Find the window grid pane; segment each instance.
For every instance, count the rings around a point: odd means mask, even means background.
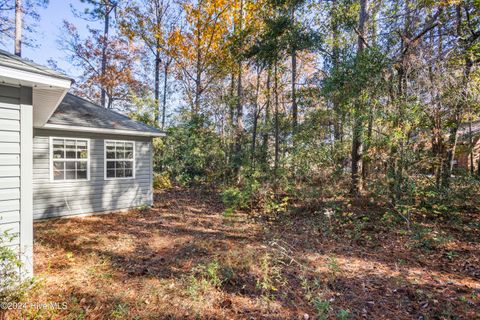
[[[106,178],[133,178],[134,172],[133,170],[134,166],[134,142],[118,141],[106,141],[105,145],[106,167],[105,165],[106,174]]]
[[[53,163],[52,172],[53,180],[87,180],[89,167],[88,164],[88,140],[80,139],[52,139],[52,157]]]

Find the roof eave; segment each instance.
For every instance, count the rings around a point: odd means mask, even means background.
[[[42,86],[63,88],[68,90],[73,82],[73,79],[57,76],[38,73],[22,69],[16,68],[0,65],[0,73],[2,76],[2,81],[6,83],[21,85]]]
[[[162,137],[167,136],[165,132],[138,131],[133,130],[113,129],[98,128],[77,126],[63,125],[48,123],[40,127],[35,127],[38,129],[44,129],[64,131],[68,131],[90,133],[108,134],[119,135],[137,136],[146,137]]]
[[[41,73],[39,73],[21,68],[0,65],[0,84],[15,86],[24,86],[32,88],[33,96],[32,100],[33,110],[33,122],[35,126],[41,126],[45,124],[54,112],[68,91],[71,85],[73,80],[59,76]]]

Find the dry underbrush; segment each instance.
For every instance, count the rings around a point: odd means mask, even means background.
[[[156,193],[155,208],[116,214],[39,222],[35,224],[35,248],[37,287],[30,295],[27,302],[67,302],[67,308],[30,308],[8,313],[9,318],[126,319],[342,319],[474,319],[479,317],[480,293],[478,214],[465,215],[455,224],[424,221],[407,230],[403,221],[390,221],[391,217],[369,200],[351,203],[341,200],[310,210],[300,208],[275,217],[253,216],[238,212],[226,215],[216,192],[173,189]]]

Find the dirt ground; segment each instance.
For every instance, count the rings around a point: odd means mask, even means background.
[[[29,307],[8,313],[8,318],[95,319],[480,319],[480,245],[478,214],[466,217],[469,221],[458,227],[447,224],[430,226],[430,234],[438,231],[438,238],[422,238],[422,233],[416,238],[400,229],[388,229],[380,222],[368,218],[361,213],[377,210],[367,203],[356,206],[339,222],[322,213],[299,212],[281,216],[266,217],[244,213],[226,214],[216,192],[173,189],[156,192],[155,208],[114,214],[35,222],[35,271],[38,283],[28,298]]]

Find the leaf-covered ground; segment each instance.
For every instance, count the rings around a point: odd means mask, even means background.
[[[155,207],[151,209],[88,217],[43,221],[35,224],[35,271],[39,282],[28,298],[27,303],[60,303],[44,307],[28,307],[23,310],[9,313],[7,317],[91,319],[480,319],[480,255],[479,214],[466,214],[452,222],[438,219],[408,229],[400,222],[398,226],[376,212],[382,211],[367,200],[353,204],[339,203],[335,212],[319,209],[315,211],[298,209],[293,213],[267,217],[242,213],[225,215],[217,193],[212,192],[175,189],[156,193]]]

